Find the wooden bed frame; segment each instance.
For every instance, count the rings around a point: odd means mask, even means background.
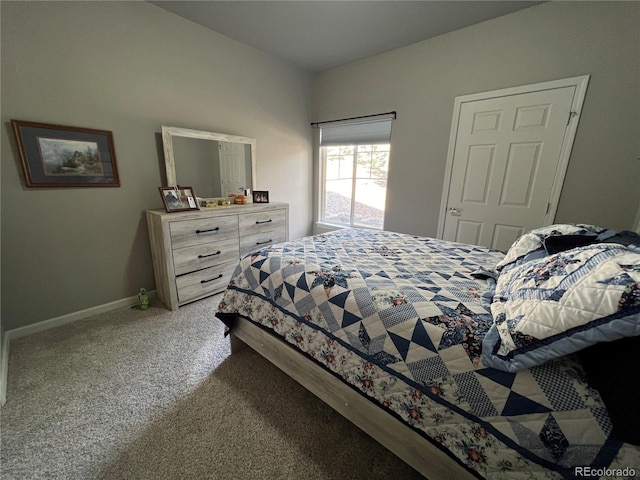
[[[430,480],[474,479],[476,477],[441,450],[399,420],[383,410],[286,343],[285,341],[269,334],[252,322],[241,317],[237,317],[231,333],[231,343],[232,353],[247,345],[260,354],[323,401],[420,473]]]

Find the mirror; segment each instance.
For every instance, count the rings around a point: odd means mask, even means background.
[[[243,194],[245,189],[254,189],[256,182],[256,158],[255,154],[256,140],[252,138],[166,126],[162,126],[162,133],[167,179],[167,186],[179,185],[192,187],[199,198],[207,198],[226,197],[231,193]]]

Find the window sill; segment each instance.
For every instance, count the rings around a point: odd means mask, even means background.
[[[332,231],[346,229],[364,229],[378,231],[383,231],[385,227],[381,228],[375,228],[364,226],[356,225],[352,226],[340,225],[323,222],[316,222],[314,225],[314,234],[318,234],[325,233]]]
[[[324,222],[316,222],[314,226],[314,234],[318,234],[325,233],[332,231],[345,229],[352,228],[348,226],[332,224]]]

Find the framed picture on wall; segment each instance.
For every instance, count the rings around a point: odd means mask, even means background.
[[[16,120],[11,120],[27,187],[120,187],[117,167],[112,132],[104,130],[31,122]]]
[[[165,207],[165,209],[168,213],[181,211],[194,210],[200,210],[197,200],[197,198],[192,187],[187,187],[179,186],[177,187],[158,187]]]
[[[269,203],[269,192],[267,191],[260,191],[254,190],[253,193],[253,203]]]

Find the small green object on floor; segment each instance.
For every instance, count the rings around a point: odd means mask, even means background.
[[[150,308],[150,303],[148,295],[146,294],[146,290],[142,287],[138,296],[138,309],[142,310],[146,310]]]

